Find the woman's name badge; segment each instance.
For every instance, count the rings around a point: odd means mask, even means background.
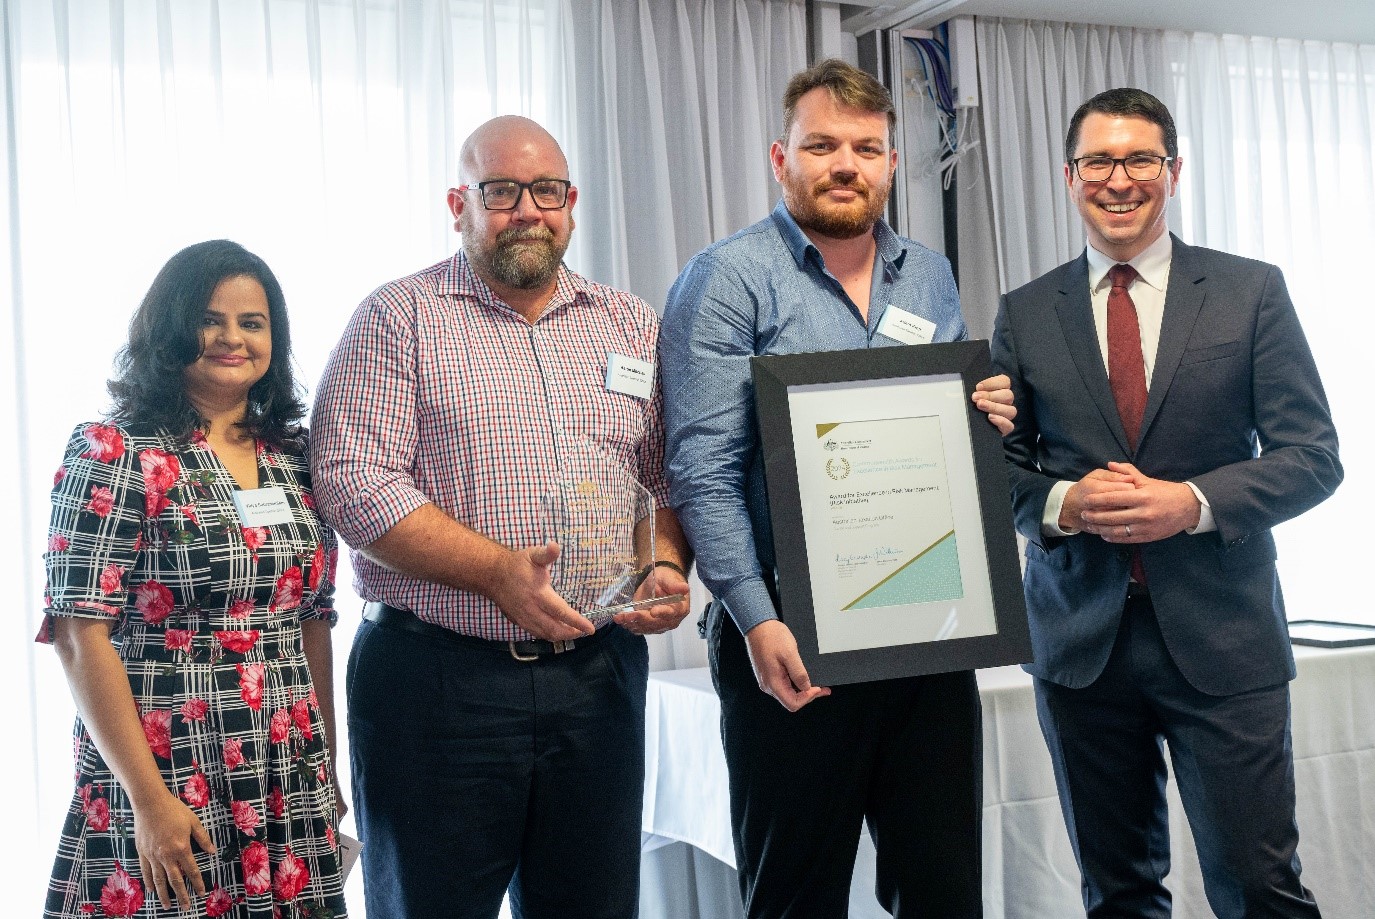
[[[625,394],[642,399],[648,399],[652,396],[654,369],[653,363],[611,352],[608,356],[605,384],[608,390]]]
[[[247,527],[266,526],[292,522],[293,514],[284,489],[278,485],[256,489],[235,491],[232,496],[242,526]]]
[[[928,344],[932,341],[937,327],[935,323],[889,304],[877,328],[878,333],[897,341],[910,345]]]

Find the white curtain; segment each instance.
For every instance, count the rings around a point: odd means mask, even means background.
[[[1367,315],[1375,306],[1370,286],[1364,281],[1375,238],[1375,46],[988,19],[976,23],[991,222],[989,235],[961,252],[962,281],[983,271],[982,290],[1011,290],[1078,254],[1084,246],[1082,224],[1065,191],[1062,173],[1064,132],[1073,109],[1097,91],[1127,84],[1147,89],[1169,105],[1177,120],[1183,169],[1177,202],[1171,206],[1168,225],[1186,241],[1271,262],[1282,268],[1324,380],[1342,443],[1346,482],[1333,499],[1279,528],[1280,566],[1290,618],[1375,620],[1357,574],[1369,563],[1363,540],[1352,538],[1375,511],[1368,482],[1375,474],[1371,435],[1360,410],[1366,388]],[[963,198],[975,227],[981,223],[977,187]],[[996,265],[996,285],[989,283],[989,264]]]
[[[37,913],[70,789],[71,702],[53,652],[32,643],[41,607],[48,490],[68,431],[105,408],[104,384],[134,308],[160,265],[179,247],[204,239],[228,236],[263,256],[283,282],[293,320],[299,379],[311,386],[354,306],[372,288],[444,257],[457,244],[443,196],[454,180],[458,146],[473,127],[496,113],[523,113],[541,122],[565,143],[582,194],[570,264],[598,280],[633,290],[657,307],[683,260],[712,241],[766,214],[775,196],[765,157],[786,76],[805,65],[804,0],[298,0],[5,0],[0,5],[0,138],[6,165],[0,188],[0,373],[0,471],[12,484],[0,549],[9,560],[11,608],[0,644],[1,729],[12,751],[0,764],[8,799],[8,870],[22,881],[12,912]],[[694,629],[685,624],[678,637],[655,640],[653,666],[694,665],[705,660]],[[339,681],[361,604],[344,588],[335,640]],[[356,917],[363,907],[356,879],[348,893]]]
[[[1375,623],[1375,612],[1359,573],[1371,565],[1363,530],[1375,513],[1370,482],[1375,475],[1375,443],[1366,412],[1371,316],[1375,303],[1370,266],[1375,247],[1375,46],[1170,32],[1162,36],[1172,76],[1183,164],[1179,208],[1184,240],[1274,263],[1282,269],[1322,375],[1341,440],[1346,480],[1333,499],[1279,529],[1281,575],[1290,618],[1351,619]]]

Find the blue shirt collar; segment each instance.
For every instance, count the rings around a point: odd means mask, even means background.
[[[786,207],[781,197],[771,215],[785,244],[791,253],[800,269],[806,269],[809,252],[814,253],[818,264],[824,264],[819,251],[802,230]],[[874,233],[878,258],[883,262],[885,279],[892,281],[899,274],[908,252],[907,248],[900,239],[882,219],[875,223]]]

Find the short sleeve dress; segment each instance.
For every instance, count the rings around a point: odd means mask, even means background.
[[[233,917],[237,919],[341,919],[345,914],[335,830],[337,815],[323,725],[304,656],[300,623],[308,619],[333,620],[334,538],[314,513],[305,445],[280,450],[258,445],[259,488],[278,488],[290,511],[288,521],[245,526],[233,499],[239,487],[201,435],[180,439],[159,430],[92,422],[76,428],[55,478],[46,566],[46,614],[40,640],[50,640],[53,616],[110,618],[112,639],[128,674],[145,736],[168,787],[194,810],[217,846],[217,855],[195,855],[208,892],[188,911],[165,910],[140,875],[130,804],[78,718],[75,728],[76,783],[48,890],[44,917]]]

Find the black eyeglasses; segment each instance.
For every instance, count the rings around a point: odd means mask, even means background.
[[[1101,183],[1109,181],[1118,165],[1121,165],[1128,178],[1137,181],[1152,181],[1160,176],[1166,164],[1173,161],[1173,157],[1154,155],[1138,154],[1122,158],[1115,158],[1103,156],[1085,156],[1070,161],[1080,179],[1087,183]]]
[[[526,184],[512,180],[492,180],[458,187],[460,192],[475,189],[479,191],[485,208],[489,210],[508,210],[516,208],[524,190],[529,189],[533,201],[536,207],[542,210],[554,210],[562,208],[566,203],[571,181],[559,179],[540,179]]]

